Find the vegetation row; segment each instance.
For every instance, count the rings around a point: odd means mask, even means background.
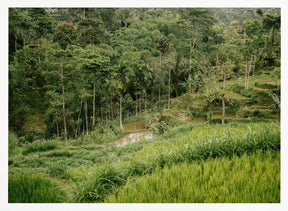
[[[134,180],[130,180],[118,193],[106,198],[104,202],[113,203],[264,203],[280,203],[280,151],[257,151],[252,154],[245,153],[240,157],[234,155],[230,158],[226,157],[196,161],[189,163],[185,162],[182,164],[174,164],[170,167],[166,166],[163,168],[157,167],[153,174],[142,177],[138,177]]]

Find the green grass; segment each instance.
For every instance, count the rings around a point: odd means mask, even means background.
[[[232,157],[235,155],[242,155],[245,153],[252,153],[258,150],[264,151],[269,150],[274,150],[278,151],[280,148],[280,138],[279,125],[272,123],[259,123],[255,124],[232,124],[223,126],[221,125],[207,125],[195,126],[190,133],[179,138],[159,141],[145,145],[141,150],[121,158],[117,162],[117,156],[114,162],[108,161],[105,166],[99,167],[90,173],[91,176],[85,177],[85,180],[75,183],[72,196],[73,201],[86,202],[101,202],[107,196],[126,183],[131,177],[140,176],[144,176],[153,173],[155,169],[186,162],[203,161],[214,158],[224,157]]]
[[[49,176],[53,177],[60,178],[60,179],[65,178],[65,174],[67,169],[67,165],[65,161],[58,160],[60,161],[52,163],[48,166],[48,170]]]
[[[278,123],[251,123],[247,124],[233,123],[224,125],[192,124],[184,124],[177,127],[171,128],[161,136],[157,136],[153,139],[126,145],[122,147],[118,147],[114,144],[106,145],[98,145],[88,142],[81,145],[73,146],[62,144],[59,142],[55,142],[57,147],[47,151],[40,150],[36,147],[36,153],[31,152],[9,156],[9,178],[15,176],[23,174],[43,174],[58,180],[63,180],[70,185],[67,196],[67,202],[102,202],[107,197],[123,187],[127,182],[136,177],[152,174],[159,168],[164,168],[183,164],[208,160],[214,158],[227,157],[227,158],[246,153],[253,153],[258,150],[274,150],[279,151],[280,147],[280,127]],[[23,146],[23,150],[28,146]]]
[[[20,151],[18,146],[19,144],[19,140],[15,133],[14,133],[10,131],[9,130],[8,137],[8,146],[9,148],[8,152],[10,156],[11,155],[18,154]]]
[[[280,150],[280,133],[279,124],[273,123],[256,123],[244,124],[232,123],[228,125],[198,125],[194,127],[188,135],[169,140],[165,140],[145,147],[135,156],[150,161],[157,160],[159,156],[163,158],[163,162],[177,162],[190,161],[200,159],[206,159],[209,157],[232,156],[234,153],[240,155],[246,152],[252,152],[258,150],[265,150],[269,149],[276,150]]]
[[[56,148],[57,146],[57,142],[55,141],[35,141],[35,142],[28,144],[23,148],[22,154],[25,155],[29,154],[30,153],[39,152],[48,151]]]
[[[89,202],[98,202],[103,200],[106,196],[115,191],[118,186],[124,185],[126,181],[127,175],[125,175],[126,171],[121,169],[117,169],[113,167],[105,165],[105,166],[99,168],[95,171],[90,173],[89,171],[86,177],[86,180],[81,181],[73,184],[72,191],[70,196],[70,200],[72,201],[88,203]]]
[[[245,154],[240,157],[234,156],[230,159],[226,157],[198,161],[190,163],[185,163],[162,168],[158,166],[153,174],[138,178],[135,180],[130,180],[123,189],[109,197],[103,202],[116,203],[280,203],[280,151],[273,152],[269,151],[265,153],[258,151],[249,155]]]
[[[60,184],[43,177],[39,175],[30,175],[19,174],[15,175],[9,175],[8,198],[8,202],[11,203],[57,203],[62,202],[66,199],[65,191],[62,189]]]

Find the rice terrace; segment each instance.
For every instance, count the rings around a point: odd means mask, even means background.
[[[281,17],[280,8],[9,8],[9,100],[8,203],[280,203],[280,149],[281,79]]]

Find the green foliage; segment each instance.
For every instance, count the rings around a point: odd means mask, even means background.
[[[162,134],[166,131],[168,130],[168,124],[164,121],[160,121],[155,123],[151,126],[150,126],[154,132],[158,134]]]
[[[236,114],[237,115],[241,117],[247,118],[248,117],[250,112],[248,112],[250,111],[244,108],[242,108],[238,110]]]
[[[65,174],[67,169],[67,164],[64,162],[60,160],[61,161],[53,162],[48,166],[48,172],[49,176],[54,177],[61,178],[59,179],[64,178],[65,178]]]
[[[73,155],[74,154],[66,150],[55,150],[51,152],[46,155],[48,157],[72,157]]]
[[[163,168],[157,167],[154,173],[148,176],[139,178],[130,181],[116,194],[106,198],[104,202],[113,203],[205,203],[280,203],[280,153],[268,151],[264,153],[259,151],[249,155],[245,154],[240,157],[234,155],[231,159],[225,158],[209,159],[205,161],[179,164]]]
[[[260,90],[258,91],[257,92],[256,98],[255,98],[258,104],[267,105],[271,105],[271,96],[268,94],[271,92],[267,92],[265,89],[264,91]]]
[[[257,68],[263,66],[263,61],[278,61],[280,57],[279,9],[261,9],[262,13],[257,13],[257,9],[211,9],[187,8],[183,9],[151,8],[146,9],[130,8],[110,9],[112,8],[9,8],[9,128],[20,133],[29,142],[39,138],[25,135],[36,128],[44,132],[40,136],[47,138],[66,137],[66,130],[68,138],[80,137],[84,133],[91,132],[96,125],[116,121],[120,118],[120,105],[122,117],[136,115],[142,112],[157,109],[160,113],[167,105],[168,96],[178,98],[171,105],[183,110],[192,118],[219,105],[217,101],[219,92],[215,89],[225,78],[232,83],[243,74],[243,65],[252,54],[256,56],[256,75],[264,72],[279,79],[280,73],[279,69],[272,74],[264,69]],[[251,103],[255,103],[255,94],[251,89],[247,90],[235,87],[239,93],[251,99]],[[211,72],[208,77],[211,83],[204,84],[206,72]],[[30,125],[33,116],[39,119]],[[118,100],[123,97],[121,105]],[[212,77],[217,72],[218,77]],[[256,79],[253,83],[260,82]],[[276,23],[275,27],[270,23]]]
[[[16,175],[10,175],[8,182],[8,202],[11,203],[57,203],[64,202],[66,196],[65,191],[61,188],[61,184],[55,182],[43,177],[39,175],[30,175],[18,174]]]
[[[69,202],[101,202],[108,195],[115,192],[131,179],[153,173],[159,166],[164,168],[184,162],[191,162],[225,156],[230,157],[260,150],[280,150],[279,125],[273,124],[269,118],[275,118],[275,112],[280,112],[280,48],[281,44],[280,21],[280,10],[276,8],[249,9],[245,8],[204,9],[190,8],[178,9],[168,8],[9,8],[9,130],[17,133],[19,139],[9,132],[9,175],[34,174],[42,173],[51,176],[56,180],[71,184]],[[149,122],[152,130],[157,134],[153,139],[118,147],[115,140],[125,133],[117,125],[122,119],[147,118],[156,110],[161,114]],[[221,104],[220,96],[225,95],[227,127],[205,123],[205,112],[209,123],[220,122]],[[249,77],[249,89],[244,89],[244,71],[253,54],[256,60],[251,60],[250,69],[257,75]],[[197,123],[200,118],[203,124],[186,124],[192,120]],[[141,121],[141,129],[148,127],[145,121]],[[166,110],[169,99],[172,109]],[[38,141],[44,139],[58,139],[53,141]],[[272,65],[278,66],[269,68],[261,68]],[[66,143],[59,141],[65,138]]]
[[[66,48],[69,44],[73,44],[77,37],[76,30],[74,23],[65,21],[64,21],[58,25],[55,30],[53,37],[53,42],[58,42],[62,49],[66,49]]]
[[[116,190],[117,186],[122,185],[125,183],[127,176],[125,171],[113,168],[109,164],[105,166],[92,173],[87,177],[86,181],[75,183],[73,189],[72,201],[83,202],[95,202],[102,201],[107,195]]]
[[[55,141],[49,140],[51,141],[39,141],[39,140],[29,144],[25,145],[22,152],[23,155],[26,155],[30,153],[39,152],[47,151],[55,149],[57,146],[57,142]]]
[[[73,202],[98,202],[103,201],[105,197],[120,189],[128,181],[136,176],[142,176],[153,173],[158,166],[164,167],[186,162],[191,162],[213,158],[222,157],[230,157],[236,154],[241,155],[244,153],[252,153],[258,150],[280,150],[280,132],[279,125],[274,123],[252,123],[247,124],[233,123],[225,125],[209,125],[185,124],[177,126],[164,133],[164,136],[157,137],[152,140],[143,141],[121,147],[117,147],[113,144],[107,145],[97,145],[90,142],[84,143],[80,145],[65,145],[64,143],[58,142],[56,150],[25,154],[15,155],[9,159],[9,177],[21,173],[45,173],[69,183],[72,187],[69,191],[68,201]]]
[[[211,125],[213,118],[213,113],[211,112],[207,112],[206,115],[206,119]]]
[[[269,105],[277,112],[279,112],[279,116],[280,116],[280,112],[281,106],[280,96],[277,95],[277,94],[269,92],[266,93],[272,98],[273,102],[273,104]]]
[[[172,114],[168,114],[162,115],[161,116],[159,121],[163,121],[166,122],[169,127],[173,127],[177,126],[181,124],[183,124],[183,122],[176,117],[177,115],[177,112],[175,112],[173,116],[173,112]],[[176,116],[174,116],[175,114]]]
[[[232,85],[232,87],[233,91],[237,92],[247,97],[251,98],[255,97],[256,93],[256,91],[252,88],[251,87],[247,89],[244,89],[246,88],[242,85],[238,83],[236,83]]]
[[[256,86],[263,89],[274,89],[279,87],[280,86],[275,84],[265,83],[255,82],[255,86]]]
[[[8,133],[8,151],[9,155],[11,155],[17,153],[18,149],[17,151],[19,145],[19,141],[18,138],[15,133],[14,133],[10,131]]]
[[[117,187],[125,184],[128,178],[133,175],[144,175],[153,173],[158,165],[163,167],[167,165],[170,166],[176,163],[187,162],[193,162],[199,160],[205,160],[224,156],[231,157],[234,155],[242,155],[245,153],[252,153],[258,150],[264,151],[269,150],[280,150],[280,136],[279,125],[270,123],[246,124],[234,124],[227,125],[218,125],[214,126],[204,125],[193,127],[191,132],[187,135],[168,141],[158,142],[146,146],[136,153],[131,155],[130,161],[130,165],[127,165],[127,159],[119,163],[115,166],[107,164],[85,182],[76,183],[71,197],[75,200],[85,202],[103,201],[104,197],[115,191]],[[104,174],[108,179],[103,179]]]

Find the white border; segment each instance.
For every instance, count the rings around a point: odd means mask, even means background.
[[[212,0],[181,0],[177,1],[167,0],[142,0],[138,1],[134,0],[127,0],[123,1],[119,0],[68,0],[51,0],[47,1],[33,0],[26,1],[22,0],[2,0],[0,4],[1,26],[1,65],[0,86],[2,103],[0,105],[1,110],[0,133],[1,175],[0,185],[1,189],[0,206],[0,210],[19,210],[23,211],[38,210],[59,210],[63,209],[74,210],[122,210],[129,211],[153,209],[158,210],[198,210],[202,211],[219,210],[259,210],[263,211],[270,210],[276,211],[288,210],[288,199],[287,166],[288,168],[287,157],[288,147],[287,140],[288,134],[286,129],[287,125],[287,89],[288,84],[287,81],[287,73],[288,62],[287,57],[288,37],[287,32],[288,22],[288,0],[273,0],[269,1],[261,0],[243,0],[239,1],[227,0],[222,0],[218,1]],[[186,204],[8,204],[8,194],[7,190],[8,184],[8,115],[8,70],[7,66],[8,62],[8,7],[117,7],[196,7],[225,8],[232,7],[241,7],[245,8],[254,7],[276,7],[281,8],[281,75],[282,82],[281,85],[281,176],[281,204]]]

